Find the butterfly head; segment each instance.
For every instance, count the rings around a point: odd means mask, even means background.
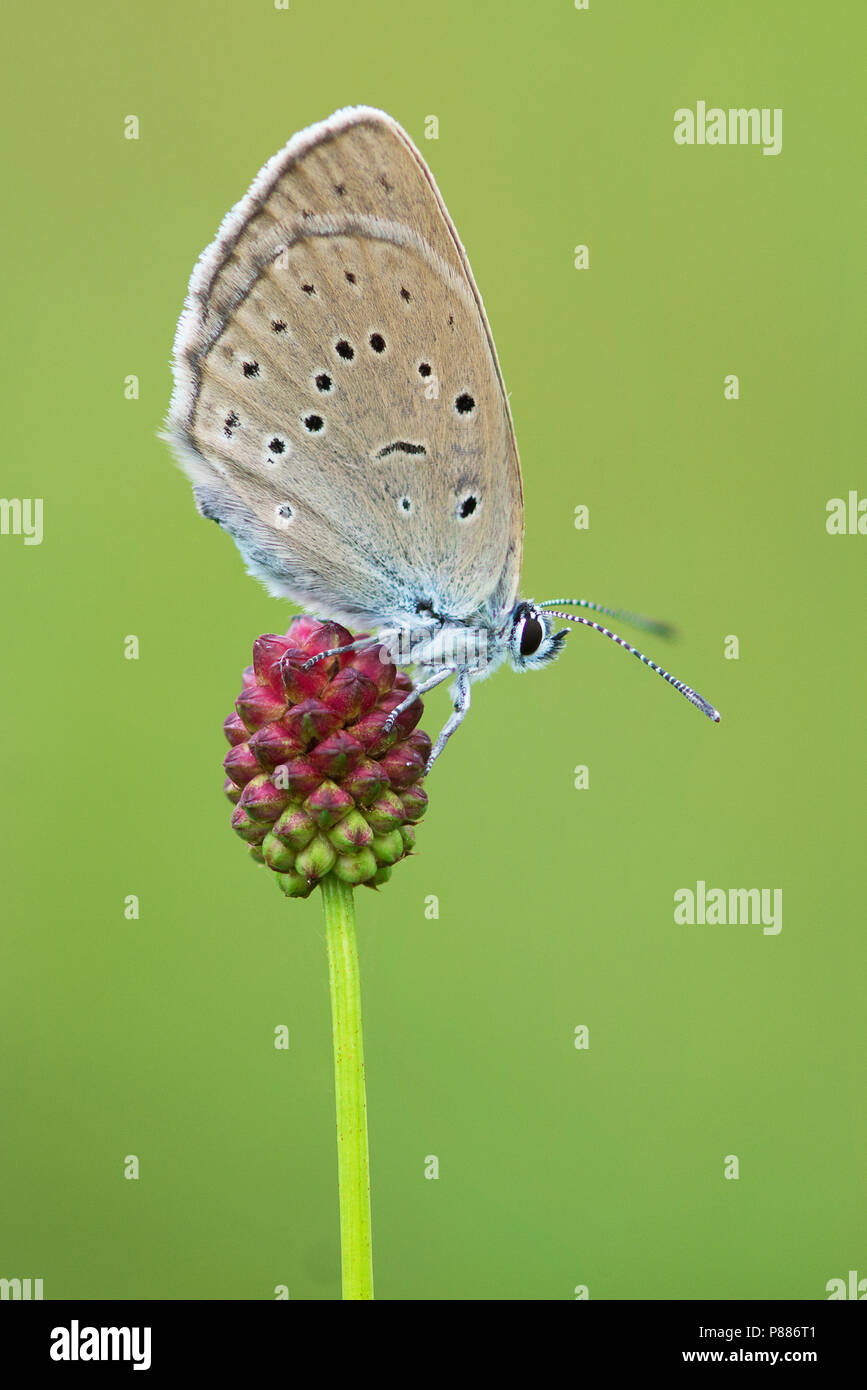
[[[549,616],[532,602],[520,600],[510,614],[508,632],[508,646],[509,658],[514,669],[520,671],[531,669],[553,662],[559,654],[567,635],[567,630],[554,631]]]

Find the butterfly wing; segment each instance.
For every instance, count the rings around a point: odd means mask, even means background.
[[[175,385],[166,435],[193,483],[200,510],[231,533],[252,572],[278,593],[326,614],[367,625],[412,621],[420,604],[453,619],[510,608],[517,593],[523,533],[521,478],[511,418],[490,329],[462,246],[426,164],[404,131],[383,112],[351,107],[298,135],[266,165],[195,267],[173,349]]]

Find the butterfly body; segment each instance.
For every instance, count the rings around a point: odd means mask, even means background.
[[[524,522],[521,476],[509,405],[488,321],[460,240],[425,162],[405,132],[381,110],[347,108],[296,136],[261,171],[195,266],[174,344],[174,387],[165,435],[193,484],[199,511],[231,534],[251,572],[271,590],[317,614],[370,630],[397,647],[397,660],[418,667],[425,689],[453,674],[456,712],[433,749],[432,761],[469,706],[469,685],[509,659],[518,670],[552,659],[563,640],[543,613],[518,599]]]

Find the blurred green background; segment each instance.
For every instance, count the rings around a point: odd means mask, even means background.
[[[141,3],[90,3],[83,9],[50,3],[6,17],[16,56],[3,94],[8,200],[3,495],[44,498],[44,543],[0,536],[4,591],[3,1034],[0,1277],[43,1277],[46,1298],[268,1299],[284,1283],[295,1300],[339,1297],[336,1180],[327,970],[320,902],[286,902],[230,831],[221,786],[222,730],[256,634],[285,629],[291,612],[247,577],[230,539],[197,517],[188,485],[156,437],[169,400],[171,338],[193,262],[263,162],[298,129],[351,102],[387,108],[422,146],[465,243],[493,326],[516,421],[526,489],[525,595],[575,594],[676,620],[682,640],[645,648],[722,709],[717,729],[611,644],[581,630],[553,669],[519,680],[505,673],[477,689],[470,718],[436,771],[418,849],[380,896],[359,892],[377,1297],[395,1299],[569,1299],[585,1284],[592,1299],[824,1297],[828,1279],[867,1269],[864,1229],[862,765],[864,655],[854,603],[867,540],[826,534],[826,501],[866,485],[856,442],[860,144],[849,5],[654,3],[398,3]],[[676,147],[672,113],[695,103],[783,108],[783,149]],[[783,888],[783,930],[674,924],[673,892],[701,879],[713,886]],[[435,734],[448,706],[439,690],[423,722]],[[726,374],[740,376],[740,400],[723,399]],[[140,896],[140,920],[124,919],[125,895]],[[575,245],[589,245],[590,269],[573,268]],[[575,505],[590,506],[590,529],[574,529]],[[277,1024],[290,1027],[289,1051],[272,1046]],[[739,1156],[740,1179],[724,1180],[725,1156]],[[139,637],[140,660],[124,660],[126,635]],[[123,139],[128,114],[140,118],[140,140]],[[140,1180],[123,1177],[127,1154],[139,1156]],[[428,114],[439,116],[439,140],[423,139]],[[424,1178],[426,1155],[439,1157],[439,1180]],[[574,789],[576,765],[589,767],[589,789]]]

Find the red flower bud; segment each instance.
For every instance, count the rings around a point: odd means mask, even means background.
[[[291,705],[308,699],[318,697],[328,683],[330,674],[327,660],[320,662],[305,670],[304,665],[309,658],[301,648],[290,648],[281,665],[281,673],[282,689]]]
[[[359,672],[352,665],[340,670],[322,692],[321,698],[331,710],[338,714],[343,724],[352,723],[367,714],[373,707],[377,699],[377,689],[373,682]]]
[[[288,637],[269,634],[257,638],[253,647],[253,666],[258,684],[269,684],[278,695],[282,692],[279,662],[292,645]]]
[[[236,701],[236,710],[247,729],[252,732],[266,724],[280,719],[286,710],[286,700],[274,693],[269,686],[260,686],[256,684],[246,686]]]
[[[425,764],[420,754],[406,743],[402,743],[387,752],[380,760],[382,767],[388,776],[391,786],[398,789],[406,788],[424,775]]]
[[[319,827],[325,829],[335,825],[354,808],[354,801],[349,793],[328,779],[321,782],[304,803],[304,808]]]
[[[238,804],[252,819],[263,822],[271,822],[276,820],[285,807],[288,799],[285,791],[276,786],[265,774],[250,780],[245,786]]]
[[[349,727],[349,731],[371,756],[378,757],[394,744],[399,737],[399,731],[393,727],[387,735],[384,728],[389,712],[378,705],[370,714]]]
[[[322,775],[307,758],[295,758],[276,768],[272,775],[272,780],[281,787],[285,787],[288,796],[292,798],[304,798],[322,781]]]
[[[262,768],[247,743],[243,743],[232,747],[223,760],[223,765],[227,774],[238,787],[243,787],[253,778],[261,774]]]
[[[389,715],[414,688],[407,674],[396,670],[382,644],[325,658],[305,671],[304,664],[313,654],[352,644],[352,635],[338,623],[322,623],[305,616],[294,620],[285,636],[266,634],[255,641],[253,666],[244,672],[243,689],[223,728],[230,747],[223,764],[228,775],[223,789],[234,803],[232,826],[247,843],[251,856],[272,872],[286,896],[305,897],[329,873],[348,883],[377,887],[387,881],[391,866],[413,849],[414,825],[426,808],[427,798],[420,784],[431,749],[431,741],[416,725],[422,713],[421,701],[412,702],[385,735],[384,727]]]
[[[320,624],[310,632],[301,644],[308,658],[322,652],[350,645],[353,641],[352,633],[335,622],[326,622]],[[353,653],[348,652],[337,658],[333,658],[339,668],[351,660]],[[322,664],[330,664],[330,659],[326,659]]]
[[[249,748],[262,768],[271,769],[301,753],[305,745],[299,739],[288,732],[284,724],[277,722],[264,725],[249,738]]]
[[[373,682],[379,695],[384,695],[393,687],[397,668],[387,659],[388,648],[382,644],[356,653],[352,664],[353,668]]]
[[[414,822],[422,817],[428,807],[428,796],[420,785],[414,784],[403,789],[400,796],[404,809],[405,817],[408,822]]]
[[[420,754],[426,767],[432,750],[432,740],[426,732],[416,727],[409,735],[407,739],[407,744]]]
[[[248,735],[248,731],[236,711],[228,716],[223,725],[224,732],[228,742],[232,745],[236,745],[246,741]]]
[[[290,708],[282,721],[288,733],[305,750],[311,743],[320,741],[339,728],[341,721],[340,716],[320,700],[311,698],[304,700]]]
[[[398,736],[405,737],[409,735],[419,721],[423,712],[423,707],[419,708],[421,701],[415,700],[400,713],[395,720],[393,727],[398,731]],[[384,709],[391,713],[400,706],[407,697],[401,691],[394,691],[380,699],[380,708]]]
[[[291,639],[294,646],[301,647],[310,635],[323,625],[321,621],[308,615],[299,615],[293,619],[287,632],[286,636]]]
[[[355,768],[342,780],[343,789],[359,804],[365,806],[375,800],[388,784],[388,778],[378,763],[368,758],[362,758]]]
[[[339,730],[318,743],[310,750],[309,757],[314,766],[326,777],[338,780],[350,773],[365,754],[362,745],[345,730]]]
[[[259,844],[264,839],[268,829],[267,825],[251,819],[244,808],[237,806],[234,811],[231,820],[232,828],[246,841]]]

